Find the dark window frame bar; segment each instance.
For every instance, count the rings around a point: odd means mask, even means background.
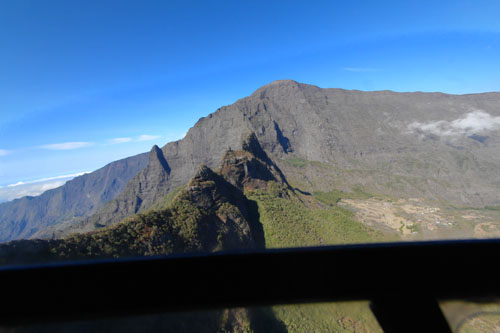
[[[0,268],[1,300],[0,325],[7,326],[184,311],[192,311],[234,307],[247,307],[283,304],[361,300],[371,300],[372,310],[385,331],[397,331],[403,327],[408,331],[434,328],[433,331],[450,331],[435,300],[478,298],[496,298],[500,296],[500,284],[495,271],[500,260],[500,239],[489,240],[463,240],[369,244],[279,249],[247,252],[239,251],[204,254],[191,254],[144,258],[132,258],[10,267]]]

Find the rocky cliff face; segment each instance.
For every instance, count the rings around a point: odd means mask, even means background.
[[[171,170],[160,148],[155,145],[149,153],[149,160],[147,166],[134,177],[130,180],[122,192],[115,198],[106,204],[99,212],[94,215],[84,223],[95,225],[101,227],[120,221],[125,217],[137,213],[145,208],[149,208],[156,200],[168,193],[171,189],[169,178]]]
[[[355,186],[361,186],[371,191],[405,197],[415,196],[444,201],[459,205],[498,205],[500,201],[500,174],[496,171],[500,165],[500,93],[464,95],[449,95],[438,93],[398,93],[387,91],[367,92],[320,88],[287,80],[274,82],[259,89],[250,96],[222,108],[202,119],[191,129],[183,140],[168,144],[161,149],[172,170],[169,181],[175,187],[185,183],[201,163],[214,167],[229,148],[239,149],[241,135],[254,131],[263,148],[282,169],[286,176],[308,190],[329,190],[335,186],[347,190]],[[290,167],[286,159],[300,159],[306,165],[302,168]]]
[[[242,150],[227,149],[218,168],[220,176],[216,176],[206,164],[201,164],[197,172],[190,181],[188,186],[190,190],[190,201],[202,204],[202,199],[208,200],[207,192],[217,188],[218,192],[223,191],[225,196],[238,200],[238,206],[245,207],[243,191],[251,189],[266,189],[269,181],[273,181],[288,185],[281,171],[268,156],[262,148],[254,132],[250,132],[242,136],[238,145]],[[73,233],[90,231],[116,223],[127,217],[147,210],[156,202],[171,191],[170,168],[161,150],[155,146],[150,153],[149,165],[131,180],[123,191],[117,197],[107,204],[96,214],[77,223],[59,225],[53,228],[48,228],[36,235],[45,238],[56,238]],[[239,191],[229,191],[226,182],[227,181]],[[198,193],[197,189],[201,189],[205,192]],[[223,177],[217,181],[215,177]],[[248,218],[248,214],[244,211],[244,215]],[[199,186],[201,181],[204,186]]]
[[[167,205],[143,214],[136,214],[110,226],[97,231],[75,234],[58,240],[21,240],[0,244],[0,263],[9,264],[94,258],[155,255],[190,252],[210,252],[224,250],[265,248],[264,231],[259,221],[256,204],[245,197],[244,190],[245,186],[267,188],[267,182],[271,180],[283,184],[287,184],[278,168],[265,162],[269,160],[253,134],[243,143],[247,150],[228,152],[222,162],[222,166],[217,173],[205,165],[200,166],[194,176],[179,194]],[[159,149],[155,146],[151,152],[149,165],[134,178],[141,183],[144,179],[162,181],[168,178],[168,166],[165,162]],[[141,188],[148,194],[146,186]]]
[[[260,145],[256,135],[252,132],[244,139],[241,145],[241,150],[236,151],[230,150],[226,151],[220,167],[220,173],[233,185],[242,190],[267,189],[268,181],[273,181],[288,185],[287,181],[281,171],[267,155]]]
[[[241,134],[250,131],[255,132],[264,149],[280,166],[287,177],[298,180],[309,189],[327,190],[336,186],[347,190],[354,185],[360,185],[372,191],[403,197],[416,196],[445,201],[460,205],[494,205],[500,203],[500,175],[496,171],[500,165],[500,117],[500,94],[450,95],[438,93],[398,93],[387,91],[372,92],[350,91],[339,89],[324,89],[291,81],[277,81],[258,89],[254,94],[199,120],[182,141],[166,145],[163,150],[172,168],[172,182],[182,183],[200,162],[213,166],[230,146],[234,146]],[[282,160],[292,157],[315,162],[302,169],[288,167]]]
[[[38,197],[27,197],[0,204],[0,242],[16,239],[33,237],[40,231],[53,225],[57,225],[65,222],[74,223],[97,212],[104,204],[112,199],[123,190],[128,181],[148,164],[147,154],[141,154],[111,163],[92,173],[77,177],[58,188],[47,191]]]

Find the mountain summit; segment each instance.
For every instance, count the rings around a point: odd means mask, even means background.
[[[283,175],[279,169],[267,155],[260,145],[255,133],[251,132],[242,142],[240,151],[227,150],[225,154],[220,167],[221,173],[231,184],[243,190],[254,189],[267,189],[267,181],[274,181],[288,185]]]

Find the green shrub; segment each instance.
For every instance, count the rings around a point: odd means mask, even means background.
[[[285,159],[286,162],[290,165],[294,167],[301,168],[307,166],[308,162],[307,160],[297,157],[293,157],[293,156]]]

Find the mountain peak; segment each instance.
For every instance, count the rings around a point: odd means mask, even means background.
[[[198,182],[203,181],[207,181],[215,179],[217,176],[214,171],[204,164],[201,164],[198,170],[191,180],[191,184],[193,181]]]
[[[221,163],[220,174],[233,185],[240,189],[267,189],[267,181],[274,181],[287,184],[281,172],[277,167],[269,158],[261,146],[254,132],[250,132],[242,141],[242,150],[233,151],[231,150],[227,151]]]
[[[296,81],[289,79],[285,79],[283,80],[276,80],[269,83],[259,88],[256,92],[260,92],[265,91],[269,89],[282,88],[286,87],[293,88],[299,88],[302,84]]]
[[[284,79],[280,80],[275,80],[264,86],[282,85],[300,85],[300,83],[294,80],[290,79]]]
[[[161,149],[156,145],[154,145],[151,150],[149,156],[149,162],[148,166],[149,168],[153,168],[160,167],[169,173],[170,173],[170,168]]]

